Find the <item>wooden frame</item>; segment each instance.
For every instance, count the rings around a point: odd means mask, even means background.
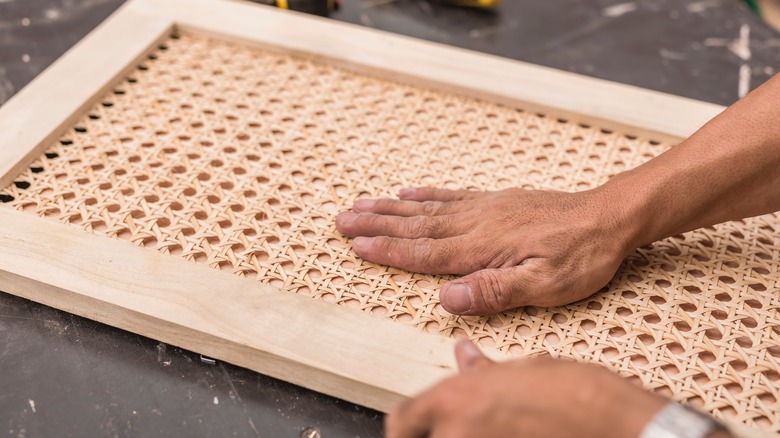
[[[10,293],[222,360],[383,411],[455,371],[453,341],[349,309],[278,290],[200,265],[137,247],[9,209],[0,210],[0,289]],[[719,106],[586,77],[294,13],[225,0],[131,0],[0,109],[0,184],[6,185],[110,86],[115,79],[127,73],[176,27],[319,59],[376,75],[393,76],[431,87],[540,111],[550,110],[575,120],[676,141],[687,136],[723,109]],[[214,290],[222,291],[220,306],[210,302]],[[746,431],[743,436],[761,436],[755,431]]]

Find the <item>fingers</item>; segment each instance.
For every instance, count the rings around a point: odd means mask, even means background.
[[[385,437],[390,438],[413,438],[463,436],[473,436],[463,430],[460,424],[453,422],[452,414],[461,415],[465,406],[461,403],[465,400],[470,400],[467,395],[464,399],[463,385],[455,385],[456,381],[449,378],[415,398],[407,400],[401,404],[385,418]],[[469,341],[465,340],[460,342],[456,345],[455,354],[461,372],[478,369],[494,363],[484,355],[477,346]],[[451,432],[455,431],[460,432],[455,435]]]
[[[368,212],[378,214],[408,217],[415,216],[436,216],[466,211],[471,207],[467,203],[456,201],[452,202],[430,201],[416,202],[418,201],[400,200],[384,198],[380,199],[361,199],[356,201],[353,206],[353,211],[359,213]]]
[[[465,190],[452,190],[429,188],[404,188],[399,193],[399,198],[403,200],[420,201],[443,201],[445,202],[472,199],[478,196],[482,192],[476,192]]]
[[[353,240],[353,249],[358,256],[374,263],[383,264],[415,272],[422,272],[434,274],[460,274],[472,272],[476,269],[472,263],[464,262],[462,254],[469,254],[471,250],[469,241],[462,236],[439,239],[424,238],[418,239],[409,239],[383,236],[373,237],[358,236]]]
[[[421,238],[443,238],[466,234],[471,227],[471,219],[458,215],[434,216],[418,216],[408,217],[392,216],[370,213],[363,213],[345,212],[338,215],[336,219],[336,227],[343,234],[350,237],[363,236],[369,237],[380,236],[386,236],[410,239]]]
[[[381,199],[363,199],[355,201],[352,211],[339,214],[336,219],[337,230],[350,237],[361,236],[371,237],[386,236],[410,239],[417,238],[441,238],[462,235],[472,228],[474,219],[465,213],[471,208],[470,203],[456,201],[446,202],[430,200],[421,202],[405,200]],[[473,195],[474,193],[462,191],[459,192],[433,189],[419,189],[423,197],[456,198]],[[403,193],[413,193],[416,189],[404,189]]]
[[[459,369],[462,372],[477,369],[493,363],[492,361],[485,356],[475,344],[468,340],[462,340],[457,343],[455,351],[455,354]]]
[[[538,281],[523,265],[514,267],[482,270],[453,281],[444,286],[440,293],[440,299],[443,307],[450,313],[464,315],[490,315],[507,310],[530,304],[527,300]]]
[[[433,427],[434,419],[434,415],[436,404],[433,400],[435,388],[415,398],[407,400],[401,404],[389,414],[385,417],[385,434],[386,438],[427,438]]]

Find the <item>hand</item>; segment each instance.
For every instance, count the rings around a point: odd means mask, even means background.
[[[403,403],[385,418],[386,438],[435,438],[498,437],[559,438],[571,437],[584,438],[617,438],[638,437],[645,426],[669,400],[644,391],[605,369],[566,361],[549,359],[527,359],[496,364],[484,357],[475,345],[463,340],[455,349],[461,374],[444,381],[416,398]]]
[[[452,314],[485,315],[526,305],[547,306],[566,304],[589,296],[607,284],[632,246],[616,211],[619,206],[597,190],[575,193],[511,189],[495,192],[452,191],[426,188],[401,190],[400,199],[357,200],[351,212],[341,213],[336,219],[336,226],[341,233],[354,238],[353,250],[366,260],[414,271],[438,274],[470,274],[449,283],[442,288],[440,297],[443,307]]]

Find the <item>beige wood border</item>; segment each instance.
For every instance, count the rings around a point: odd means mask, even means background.
[[[330,63],[395,80],[402,80],[425,86],[542,112],[553,110],[556,115],[609,128],[622,129],[640,135],[647,135],[674,141],[688,136],[725,108],[721,106],[503,58],[297,13],[253,6],[247,3],[222,0],[219,7],[214,7],[215,0],[168,0],[160,1],[136,0],[131,9],[144,13],[168,17],[180,27],[197,29],[231,39],[323,59]]]
[[[0,290],[194,351],[382,411],[389,411],[397,402],[420,391],[454,371],[453,340],[429,334],[359,312],[279,290],[195,264],[13,210],[0,208]],[[538,111],[548,111],[583,122],[674,141],[686,137],[723,109],[719,106],[340,23],[227,0],[131,0],[0,109],[0,185],[8,184],[54,138],[177,26],[318,59],[364,72]],[[743,437],[764,437],[759,431],[738,427]]]
[[[130,243],[86,233],[80,229],[6,208],[0,208],[0,289],[31,300],[286,380],[315,390],[386,411],[403,398],[421,390],[454,370],[453,339],[422,333],[415,328],[374,317],[359,311],[279,290],[198,264],[134,246]]]
[[[721,106],[570,73],[301,14],[227,0],[131,0],[0,109],[0,185],[4,185],[54,137],[111,85],[113,79],[132,69],[137,61],[175,26],[218,35],[224,38],[321,59],[367,73],[524,108],[533,111],[550,111],[577,121],[673,141],[685,138],[722,110]]]
[[[133,10],[132,5],[125,5],[105,21],[0,108],[0,186],[5,186],[54,139],[101,96],[109,89],[115,79],[131,71],[149,49],[165,38],[173,23],[170,18],[140,13]]]

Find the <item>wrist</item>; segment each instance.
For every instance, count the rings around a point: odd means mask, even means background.
[[[644,438],[721,438],[730,437],[729,431],[722,424],[711,417],[690,407],[670,401],[666,406],[654,415],[651,421],[647,423],[639,437]]]
[[[628,175],[624,173],[616,176],[606,183],[592,191],[597,203],[601,206],[602,214],[600,222],[615,239],[615,249],[623,259],[630,254],[637,248],[657,240],[654,236],[658,233],[652,228],[659,224],[652,221],[653,216],[652,209],[648,204],[646,192],[637,190],[634,183]]]

